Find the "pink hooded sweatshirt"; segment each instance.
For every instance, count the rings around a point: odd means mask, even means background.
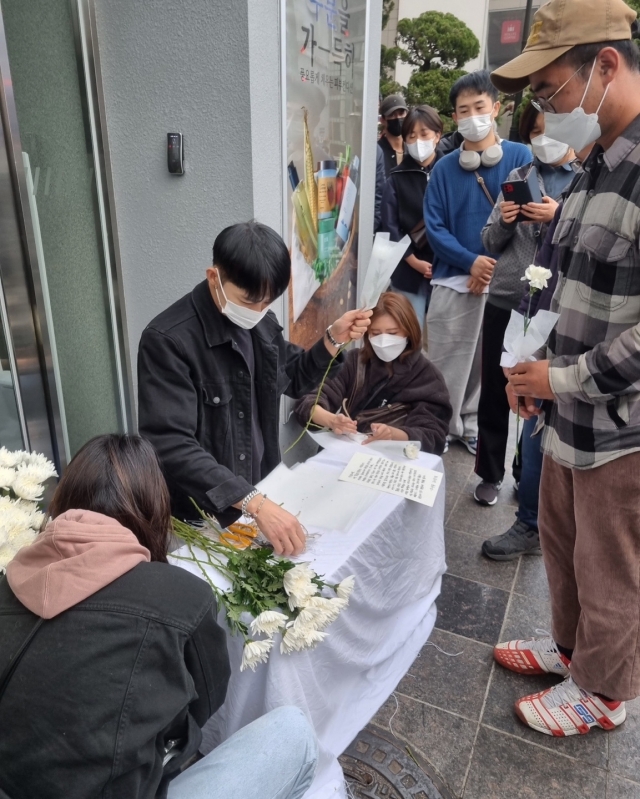
[[[82,510],[69,510],[49,523],[33,544],[20,550],[7,567],[7,580],[14,594],[32,613],[49,620],[91,596],[139,564],[150,561],[150,551],[140,544],[134,534],[114,519],[98,513]]]

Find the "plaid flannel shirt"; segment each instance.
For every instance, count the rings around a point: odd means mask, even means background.
[[[640,115],[605,153],[599,145],[594,149],[564,206],[553,242],[559,249],[559,282],[550,308],[561,315],[548,343],[547,356],[550,360],[549,381],[556,399],[548,413],[542,445],[544,452],[565,466],[582,469],[593,468],[640,449]]]

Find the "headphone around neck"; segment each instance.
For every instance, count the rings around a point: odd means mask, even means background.
[[[491,146],[481,153],[474,151],[469,151],[464,149],[464,141],[460,147],[460,152],[459,161],[460,165],[463,170],[472,172],[483,166],[490,168],[495,166],[500,163],[504,155],[501,138],[497,138],[497,143]]]

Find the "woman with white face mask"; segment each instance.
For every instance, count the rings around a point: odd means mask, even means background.
[[[504,335],[512,310],[518,308],[523,292],[522,278],[527,267],[534,261],[537,250],[544,240],[549,225],[553,219],[562,193],[571,183],[577,170],[576,155],[569,146],[545,136],[544,117],[532,104],[527,104],[520,119],[520,136],[524,142],[531,145],[534,157],[533,164],[513,170],[508,180],[521,180],[534,169],[543,201],[522,206],[505,200],[501,193],[482,235],[484,246],[498,258],[490,286],[483,321],[481,393],[478,412],[479,438],[476,472],[481,479],[474,492],[474,498],[482,505],[495,505],[505,472],[505,462],[509,423],[509,408],[505,393],[506,379],[500,366],[500,360]],[[519,481],[519,465],[514,464],[514,480]]]
[[[437,150],[443,131],[443,124],[436,110],[423,104],[412,109],[404,119],[402,131],[407,151],[401,165],[392,171],[385,186],[382,201],[380,231],[389,232],[392,241],[399,241],[407,234],[413,241],[391,279],[393,290],[406,296],[414,307],[421,328],[423,327],[431,289],[430,283],[433,253],[426,236],[423,207],[424,197],[432,170],[440,155]]]
[[[300,424],[306,425],[310,418],[314,426],[329,429],[338,435],[367,434],[366,444],[382,440],[419,441],[423,451],[439,454],[443,452],[451,414],[448,392],[440,371],[427,359],[422,350],[422,338],[415,312],[407,297],[387,291],[382,294],[371,318],[371,324],[362,349],[353,349],[347,353],[344,365],[337,375],[326,382],[316,406],[317,392],[312,392],[300,400],[295,409]]]

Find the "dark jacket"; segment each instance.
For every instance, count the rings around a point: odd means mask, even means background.
[[[457,130],[442,137],[438,145],[437,149],[440,155],[442,156],[446,155],[455,150],[459,150],[464,140],[461,134]]]
[[[384,152],[378,145],[376,151],[377,156],[376,161],[376,173],[375,196],[374,221],[374,234],[380,229],[382,199],[387,178],[385,170],[385,165]]]
[[[405,235],[409,235],[419,223],[424,224],[423,208],[425,195],[432,168],[440,157],[436,152],[436,157],[428,167],[423,167],[409,155],[405,155],[402,164],[392,171],[384,189],[380,230],[390,233],[391,241],[400,241]],[[392,275],[391,282],[396,289],[416,294],[427,279],[408,264],[405,259],[412,254],[421,260],[433,262],[433,252],[427,241],[426,246],[419,248],[412,243]]]
[[[396,152],[385,135],[383,135],[378,141],[378,145],[382,150],[384,157],[385,177],[388,178],[392,170],[398,166],[397,156]],[[407,153],[406,149],[406,145],[403,144],[404,155],[403,160]]]
[[[542,266],[550,270],[552,274],[545,289],[535,292],[530,298],[528,284],[524,284],[526,288],[517,311],[524,315],[529,313],[531,319],[540,310],[550,310],[551,301],[557,287],[558,275],[558,248],[552,243],[562,211],[562,203],[557,208],[552,222],[548,225],[546,235],[536,257],[536,265]]]
[[[156,562],[142,563],[69,610],[43,622],[15,671],[0,702],[0,798],[5,799],[151,799],[166,796],[167,782],[196,753],[201,741],[201,728],[223,702],[229,677],[225,632],[216,624],[214,595],[207,583],[179,568]],[[13,594],[5,577],[0,577],[0,673],[12,658],[38,620]],[[180,753],[163,769],[162,762],[167,741],[181,739]]]
[[[233,324],[219,312],[205,281],[153,320],[143,332],[138,355],[139,430],[156,448],[170,489],[173,515],[186,519],[197,518],[190,496],[204,511],[214,514],[223,526],[232,522],[241,515],[232,506],[252,491],[251,383],[254,379],[259,419],[265,445],[261,471],[263,478],[280,463],[279,434],[279,407],[282,394],[298,398],[318,385],[332,358],[321,340],[308,351],[286,341],[275,316],[271,311],[252,331],[256,375],[250,376],[245,360],[233,338]]]
[[[389,364],[384,363],[373,354],[366,366],[364,385],[349,406],[350,415],[355,418],[361,411],[379,407],[394,402],[408,403],[412,406],[407,419],[399,428],[407,433],[410,440],[420,441],[423,451],[438,454],[443,452],[452,412],[447,389],[441,373],[420,350],[411,354],[403,361],[397,359]],[[356,380],[358,358],[362,356],[363,350],[355,349],[348,352],[344,366],[337,375],[325,382],[318,405],[328,411],[335,414],[341,407],[344,399],[350,399]],[[300,400],[294,410],[300,423],[304,425],[308,422],[316,399],[316,393],[312,393]],[[375,391],[375,399],[370,401]]]

